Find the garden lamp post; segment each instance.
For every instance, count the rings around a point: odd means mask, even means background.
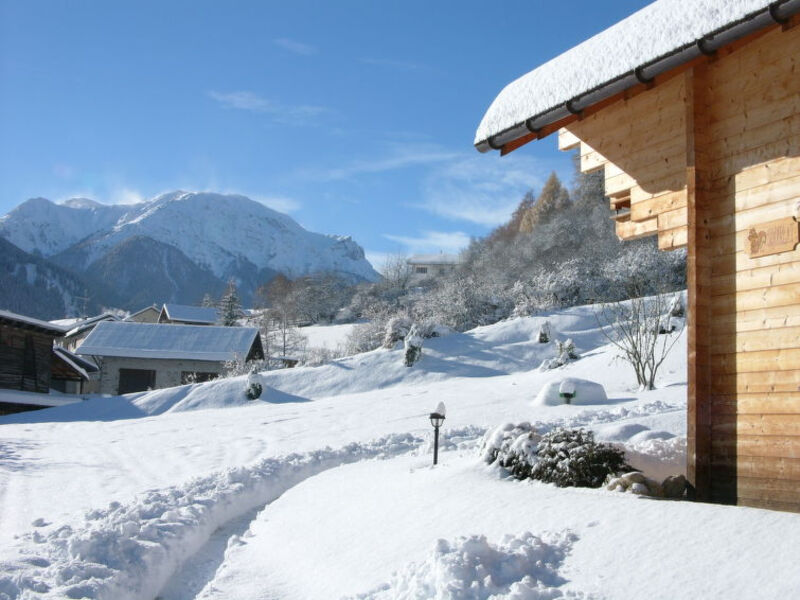
[[[433,463],[435,466],[438,462],[439,429],[445,419],[445,406],[443,402],[440,402],[437,407],[435,412],[430,413],[429,417],[435,433],[434,438],[434,450]]]

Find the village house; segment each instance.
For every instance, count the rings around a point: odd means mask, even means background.
[[[264,356],[261,338],[257,328],[115,322],[104,321],[98,324],[80,347],[80,353],[85,357],[90,357],[98,364],[100,371],[98,392],[106,394],[122,394],[210,380],[221,374],[227,361],[241,361],[262,360]]]
[[[460,261],[457,255],[440,253],[436,254],[423,254],[413,255],[407,259],[407,263],[412,281],[418,281],[430,278],[439,278],[455,271]]]
[[[477,130],[475,145],[482,153],[495,148],[505,155],[531,141],[558,132],[559,148],[578,151],[583,172],[604,169],[605,189],[621,240],[655,235],[662,250],[687,247],[688,313],[688,476],[698,500],[800,511],[800,260],[798,219],[800,202],[800,0],[727,2],[660,0],[506,86],[491,105]]]
[[[219,315],[216,307],[208,307],[174,304],[164,304],[157,322],[169,324],[196,325],[216,325],[219,321]]]
[[[83,341],[97,324],[102,321],[114,321],[118,320],[114,314],[110,313],[104,313],[97,316],[75,321],[59,341],[59,345],[65,348],[71,352],[75,352],[80,346]]]
[[[0,309],[0,388],[48,394],[50,389],[52,352],[54,339],[62,337],[65,332],[63,327]]]
[[[146,323],[158,323],[161,314],[161,310],[156,304],[146,307],[129,315],[123,321]]]

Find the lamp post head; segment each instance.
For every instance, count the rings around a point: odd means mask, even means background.
[[[432,412],[429,416],[431,423],[434,428],[439,428],[442,424],[445,419],[445,415],[437,412]]]

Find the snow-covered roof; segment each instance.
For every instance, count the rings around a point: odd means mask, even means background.
[[[459,255],[438,253],[439,254],[423,254],[413,255],[407,259],[407,263],[412,265],[416,264],[433,265],[458,264],[460,262]]]
[[[172,321],[191,323],[204,323],[213,324],[218,321],[218,313],[216,308],[212,307],[204,307],[175,304],[164,304],[163,311],[168,319]]]
[[[88,373],[94,373],[100,370],[98,367],[91,359],[79,356],[60,346],[54,346],[53,351],[57,356],[71,367],[85,379],[89,379]]]
[[[103,314],[81,320],[73,324],[72,328],[67,331],[66,335],[67,337],[72,336],[86,330],[87,329],[95,326],[98,322],[108,320],[115,321],[119,319],[113,313],[103,313]]]
[[[658,0],[627,18],[517,79],[505,87],[491,104],[477,129],[474,141],[479,150],[486,151],[567,116],[592,104],[690,60],[704,52],[713,50],[748,33],[787,18],[800,10],[800,0]]]
[[[246,358],[257,339],[258,332],[257,328],[210,326],[175,325],[166,324],[104,321],[98,324],[89,335],[79,349],[81,355],[139,358],[174,359],[222,361]]]
[[[61,336],[65,334],[66,328],[49,322],[22,315],[8,311],[0,310],[0,321],[12,322],[15,325],[41,331],[47,333],[57,336]]]

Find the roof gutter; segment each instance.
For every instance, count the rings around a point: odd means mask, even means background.
[[[655,77],[694,59],[702,55],[710,55],[728,44],[775,23],[783,24],[800,11],[800,0],[778,0],[767,7],[706,35],[692,43],[637,67],[633,70],[570,99],[560,105],[532,117],[484,140],[474,145],[482,154],[491,150],[501,150],[505,144],[531,133],[535,133],[544,127],[567,117],[639,84],[651,82]]]

